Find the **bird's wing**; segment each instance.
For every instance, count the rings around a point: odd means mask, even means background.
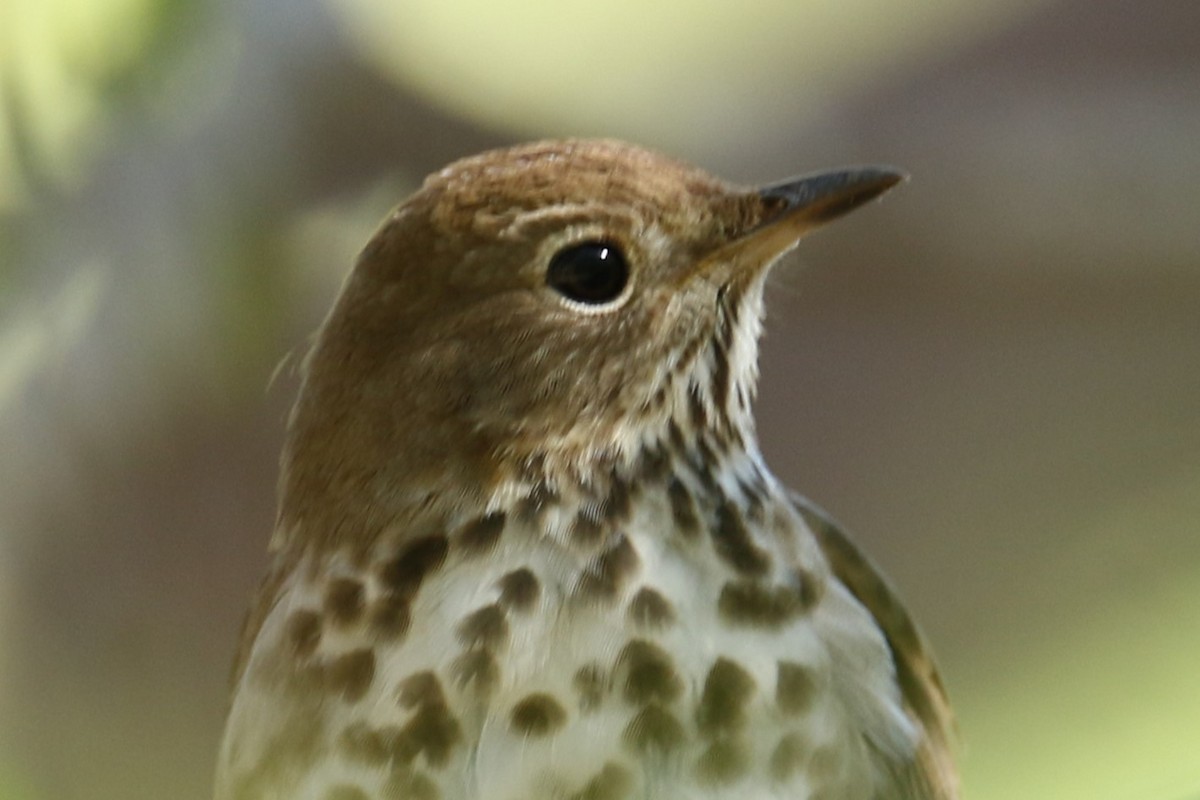
[[[823,510],[801,495],[792,492],[792,502],[814,534],[835,575],[873,616],[884,633],[895,664],[896,674],[905,707],[909,714],[925,731],[912,774],[901,777],[902,782],[911,785],[916,797],[932,800],[957,800],[959,793],[957,772],[953,759],[955,728],[952,711],[930,648],[889,583],[857,546]]]

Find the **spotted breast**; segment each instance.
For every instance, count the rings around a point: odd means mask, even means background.
[[[650,454],[633,474],[551,498],[542,487],[462,519],[429,521],[421,535],[396,530],[365,559],[346,552],[289,570],[246,663],[230,725],[247,733],[227,739],[222,780],[230,796],[353,800],[391,797],[454,800],[545,797],[590,800],[717,798],[872,798],[885,786],[903,785],[919,750],[918,727],[896,685],[888,639],[837,575],[797,507],[762,467],[749,458],[720,476],[685,466],[700,463],[695,446]],[[893,797],[924,797],[917,785]]]

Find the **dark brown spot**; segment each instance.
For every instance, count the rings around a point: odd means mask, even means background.
[[[439,766],[445,764],[451,752],[462,738],[461,728],[456,718],[450,712],[445,703],[445,697],[437,677],[432,672],[422,672],[409,677],[399,686],[399,701],[402,707],[414,709],[413,715],[399,731],[391,743],[392,757],[402,764],[408,764],[422,752],[430,765]]]
[[[628,702],[639,705],[655,701],[669,703],[677,698],[683,689],[683,683],[674,666],[670,655],[658,645],[645,640],[632,640],[620,651],[615,664],[615,671],[623,676],[623,695]]]
[[[457,627],[456,632],[461,643],[468,647],[480,646],[493,647],[503,644],[507,639],[509,630],[506,614],[498,604],[493,603],[476,610],[463,619]]]
[[[410,626],[411,619],[409,602],[403,595],[389,593],[379,598],[371,604],[368,614],[368,624],[372,631],[382,639],[387,640],[398,639],[406,634]]]
[[[756,627],[778,628],[804,613],[807,608],[802,587],[772,586],[750,581],[739,581],[724,584],[718,600],[718,611],[726,623]]]
[[[709,786],[726,785],[745,775],[749,765],[749,757],[747,749],[738,742],[724,739],[712,743],[698,759],[695,765],[695,772],[700,782]]]
[[[628,616],[631,622],[650,629],[664,629],[675,621],[675,613],[671,603],[656,590],[649,587],[642,587],[631,600],[628,607]]]
[[[614,381],[608,387],[604,395],[603,401],[598,404],[600,408],[610,408],[614,407],[620,402],[623,389],[621,381]]]
[[[410,597],[416,594],[421,584],[429,574],[439,569],[444,562],[448,551],[448,541],[444,535],[428,535],[410,542],[392,559],[384,563],[381,569],[381,578],[393,591],[402,596]]]
[[[301,657],[309,656],[315,651],[320,641],[321,633],[321,624],[319,615],[311,610],[300,609],[294,612],[288,617],[286,624],[286,639],[295,655]]]
[[[612,600],[637,571],[639,560],[631,542],[624,534],[620,534],[616,543],[593,560],[580,579],[579,590],[582,595]]]
[[[739,487],[743,495],[746,509],[746,517],[752,524],[763,525],[765,521],[765,496],[756,486],[746,480],[739,480]]]
[[[712,494],[716,495],[720,492],[715,479],[716,471],[713,466],[722,462],[721,454],[728,451],[729,440],[727,434],[720,432],[706,432],[697,438],[696,445],[697,449],[695,470],[701,474],[702,481]]]
[[[540,591],[539,581],[529,568],[521,568],[505,574],[499,581],[500,594],[499,603],[504,606],[517,611],[529,611],[537,601]]]
[[[370,687],[375,674],[375,657],[372,649],[362,648],[342,654],[331,661],[324,672],[330,689],[341,694],[348,702],[355,702],[361,699]]]
[[[618,526],[623,524],[631,517],[633,492],[629,483],[614,476],[612,482],[609,494],[604,504],[604,516],[609,525]]]
[[[348,625],[358,620],[362,615],[364,608],[364,591],[361,583],[355,579],[342,577],[331,580],[327,586],[324,596],[324,611],[338,625]]]
[[[572,521],[569,534],[573,542],[588,547],[596,547],[604,538],[605,529],[597,517],[597,509],[586,507],[576,514]]]
[[[702,452],[699,457],[691,459],[692,474],[699,480],[702,496],[715,497],[721,495],[722,489],[716,478],[716,471],[711,465],[721,462],[707,442],[701,439],[697,445]]]
[[[382,798],[390,800],[440,800],[441,794],[436,784],[424,773],[409,766],[400,766],[393,769],[384,785]]]
[[[436,704],[445,705],[445,696],[440,682],[436,674],[431,671],[422,671],[411,675],[399,684],[397,688],[397,699],[402,708],[412,709],[422,705]]]
[[[663,480],[670,472],[671,460],[667,455],[663,447],[656,445],[646,449],[643,453],[638,469],[638,473],[642,481],[650,483],[657,483]]]
[[[339,784],[327,790],[323,795],[323,800],[369,800],[368,795],[359,787],[348,784]]]
[[[628,769],[616,763],[610,761],[594,776],[587,783],[581,790],[570,795],[567,800],[626,800],[631,794],[634,784],[633,777]]]
[[[815,679],[810,668],[794,662],[780,661],[777,666],[776,702],[782,712],[789,714],[800,714],[811,707],[815,693]]]
[[[767,554],[754,543],[750,532],[736,507],[726,500],[717,508],[716,525],[711,534],[717,553],[726,563],[745,576],[756,577],[764,575],[770,567],[770,560]]]
[[[665,407],[667,396],[667,391],[665,386],[661,386],[656,392],[652,400],[652,407],[655,409],[660,409]]]
[[[496,545],[506,524],[506,514],[502,512],[493,512],[472,521],[463,526],[457,535],[456,540],[462,548],[472,555],[487,553]]]
[[[701,351],[712,341],[708,336],[699,336],[688,341],[685,346],[679,353],[678,357],[674,363],[677,368],[681,367],[685,368],[693,365]]]
[[[441,766],[445,764],[454,748],[462,737],[460,724],[444,705],[426,705],[418,708],[410,720],[401,729],[392,744],[392,756],[400,763],[410,763],[422,752],[430,766]]]
[[[732,338],[733,322],[728,323],[730,335],[722,337],[723,341],[715,342],[711,351],[713,356],[712,387],[714,402],[718,408],[727,408],[731,381],[731,371],[727,349],[731,343]]]
[[[543,693],[535,693],[527,696],[518,702],[512,709],[510,715],[510,722],[515,731],[524,735],[537,737],[544,736],[562,727],[566,720],[566,711],[553,696]]]
[[[585,711],[594,709],[599,706],[608,690],[607,681],[603,668],[598,664],[593,663],[582,666],[578,669],[573,677],[573,685],[580,696],[580,708]]]
[[[678,748],[685,742],[684,728],[671,712],[657,704],[651,704],[640,710],[627,725],[623,732],[622,737],[626,747],[637,753],[647,753],[654,752],[665,753]]]
[[[675,529],[686,538],[693,539],[699,534],[701,523],[692,494],[678,478],[673,478],[668,487],[668,495],[672,511]]]
[[[356,722],[348,726],[339,734],[337,742],[338,749],[347,759],[373,766],[380,766],[388,760],[388,735],[361,722]]]
[[[697,723],[701,732],[710,737],[722,733],[730,733],[739,730],[745,725],[747,717],[747,707],[756,687],[753,677],[743,668],[730,659],[718,658],[708,673],[696,714]]]
[[[522,521],[535,526],[540,526],[544,512],[558,501],[558,495],[550,490],[544,482],[539,482],[534,485],[527,497],[520,501],[517,508],[517,515]],[[544,471],[544,463],[531,465],[533,472]],[[538,461],[544,462],[543,458]]]
[[[809,746],[804,736],[797,732],[792,732],[783,736],[773,751],[769,761],[769,769],[772,777],[776,780],[781,782],[786,781],[793,777],[805,764]]]
[[[801,603],[806,610],[813,608],[822,598],[826,589],[826,582],[824,578],[819,579],[807,571],[799,569],[794,572],[795,580],[799,582],[799,589],[801,596]],[[914,627],[909,622],[908,629],[916,636]],[[888,626],[883,626],[885,630],[889,630]]]
[[[467,651],[454,660],[452,669],[459,688],[471,688],[484,697],[489,697],[499,680],[499,665],[493,653],[488,649],[478,648]]]
[[[679,458],[686,459],[688,450],[686,438],[676,419],[672,418],[668,423],[667,436],[667,441],[670,448]]]

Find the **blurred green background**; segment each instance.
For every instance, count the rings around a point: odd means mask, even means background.
[[[361,0],[1,0],[0,5],[0,800],[206,798],[224,710],[226,681],[241,615],[261,571],[272,518],[276,461],[295,374],[276,365],[302,348],[376,221],[431,171],[461,155],[527,138],[572,134],[628,137],[747,184],[853,162],[895,162],[914,176],[888,199],[811,238],[773,280],[759,413],[765,448],[778,473],[838,515],[894,578],[936,645],[959,714],[968,800],[1184,800],[1200,790],[1200,3],[1105,0],[633,2],[460,2]]]

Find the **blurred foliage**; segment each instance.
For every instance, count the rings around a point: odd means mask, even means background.
[[[67,190],[79,187],[86,169],[114,133],[121,97],[147,78],[147,67],[161,62],[165,54],[157,50],[172,40],[169,34],[186,4],[173,0],[8,0],[0,6],[0,82],[3,93],[0,127],[0,212],[28,203],[36,186],[47,185]]]
[[[880,0],[849,0],[839,3],[793,3],[765,0],[738,3],[680,0],[589,0],[565,4],[548,0],[517,4],[470,0],[448,3],[435,0],[335,0],[350,32],[370,59],[394,79],[413,87],[430,102],[524,135],[608,135],[658,142],[677,151],[710,152],[739,134],[757,138],[756,125],[807,125],[828,111],[831,99],[860,89],[883,70],[910,70],[952,41],[956,47],[1029,13],[1045,0],[981,0],[972,4],[943,0],[898,4]],[[747,97],[774,95],[776,101],[741,118],[734,112]]]
[[[1188,798],[1200,784],[1200,730],[1200,685],[1194,680],[1200,659],[1200,641],[1195,624],[1200,571],[1193,548],[1186,548],[1175,563],[1154,573],[1153,580],[1116,590],[1103,588],[1078,599],[1085,611],[1070,615],[1071,625],[1063,626],[1062,609],[1030,621],[1023,651],[1012,655],[991,647],[991,663],[975,664],[975,670],[988,679],[961,685],[956,698],[960,715],[972,725],[967,732],[967,774],[974,798],[1012,797],[1027,786],[1054,787],[1043,796],[1059,798]],[[1089,549],[1103,543],[1109,553],[1078,552],[1073,560],[1080,565],[1103,558],[1120,577],[1120,561],[1138,562],[1132,551],[1147,546],[1141,531],[1173,532],[1178,538],[1194,535],[1200,514],[1200,471],[1112,507],[1088,532]],[[1061,580],[1076,585],[1077,576],[1067,574]]]

